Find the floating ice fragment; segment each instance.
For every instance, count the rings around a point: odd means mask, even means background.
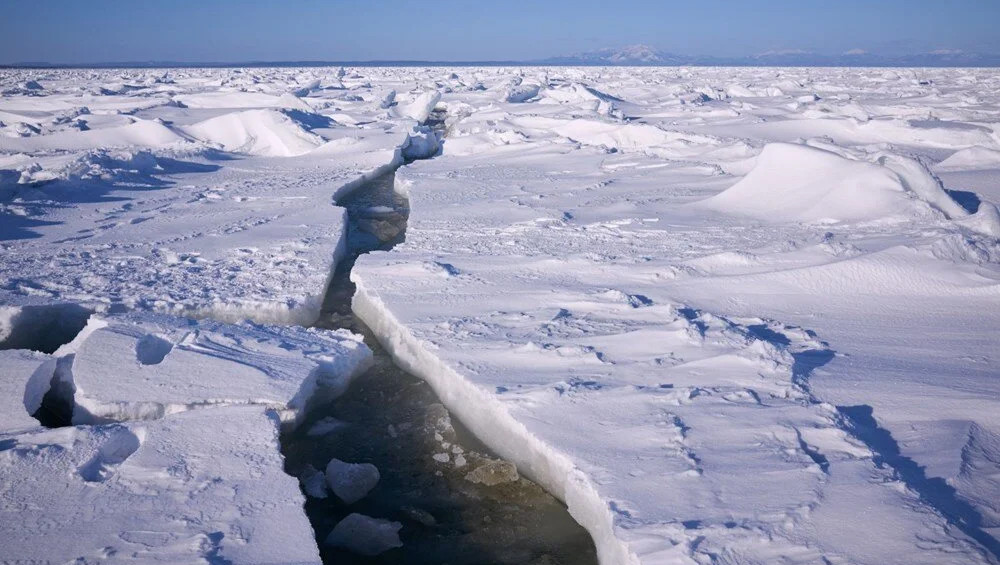
[[[337,524],[326,539],[327,544],[343,548],[358,554],[368,556],[376,556],[386,551],[403,545],[399,537],[398,533],[402,526],[400,522],[394,522],[370,517],[360,514],[352,513]]]
[[[486,462],[467,474],[465,478],[470,482],[492,486],[517,481],[519,477],[517,470],[514,464],[507,461],[499,460]]]
[[[307,435],[312,437],[325,435],[347,426],[347,423],[333,417],[326,417],[316,422],[308,431]]]
[[[299,480],[304,492],[309,496],[314,498],[325,499],[328,495],[325,475],[323,472],[316,469],[311,465],[307,465],[300,475]]]
[[[326,470],[326,480],[332,491],[346,504],[351,504],[363,498],[376,486],[380,479],[379,471],[374,465],[367,463],[347,463],[335,458],[328,463]]]

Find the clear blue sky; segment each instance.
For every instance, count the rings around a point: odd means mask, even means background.
[[[910,54],[942,49],[958,49],[990,53],[1000,52],[1000,0],[610,0],[465,1],[459,0],[273,0],[0,0],[0,62],[34,62],[73,63],[164,60],[178,61],[321,60],[421,59],[442,60],[531,59],[641,43],[684,55],[740,56],[772,50],[800,49],[833,54],[856,48],[884,54]]]

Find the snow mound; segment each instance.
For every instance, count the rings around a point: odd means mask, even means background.
[[[277,410],[283,421],[294,421],[302,414],[308,401],[319,384],[342,388],[355,376],[367,368],[371,360],[371,352],[351,334],[293,327],[253,325],[231,325],[208,321],[191,321],[164,315],[132,314],[127,316],[92,317],[84,331],[59,354],[74,353],[69,376],[75,389],[73,400],[73,422],[79,424],[153,419],[207,405],[258,404]]]
[[[0,151],[32,153],[44,151],[66,151],[96,149],[105,149],[125,147],[163,147],[182,143],[186,140],[160,121],[137,119],[132,123],[122,126],[88,130],[66,130],[44,135],[39,135],[28,137],[8,137],[0,136]]]
[[[293,93],[286,93],[278,98],[278,103],[282,108],[307,112],[312,112],[313,108],[300,97]]]
[[[976,213],[956,220],[957,224],[977,233],[991,237],[1000,239],[1000,212],[995,204],[988,202],[981,202]]]
[[[730,188],[695,205],[725,213],[779,222],[831,223],[871,221],[894,217],[911,217],[928,215],[928,204],[913,197],[900,175],[890,167],[846,158],[832,152],[803,145],[780,143],[772,143],[765,146],[751,172]],[[921,181],[926,180],[916,176],[911,164],[900,160],[894,162],[903,174],[909,174]]]
[[[151,175],[170,172],[158,160],[156,155],[147,149],[135,150],[118,149],[120,150],[93,149],[77,155],[64,163],[54,163],[47,168],[40,165],[27,167],[21,170],[18,184],[37,184],[57,180],[65,180],[69,181],[84,180],[106,181],[111,182],[122,180],[143,181],[149,182]]]
[[[876,155],[876,162],[887,167],[898,175],[903,187],[938,210],[942,212],[950,219],[955,219],[967,216],[968,212],[948,195],[939,179],[919,160],[888,153],[881,153]]]
[[[956,170],[974,170],[993,169],[1000,168],[1000,151],[979,146],[967,147],[956,152],[938,164],[936,168],[943,171]]]
[[[184,128],[184,132],[202,141],[219,145],[226,151],[255,155],[279,157],[298,156],[309,152],[324,143],[323,138],[307,131],[285,114],[271,108],[230,113],[203,121]]]

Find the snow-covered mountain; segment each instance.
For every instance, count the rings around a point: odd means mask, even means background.
[[[664,65],[681,64],[686,60],[676,55],[670,54],[649,45],[636,44],[619,48],[612,48],[608,47],[586,52],[551,59],[547,62],[581,64],[635,65]]]
[[[578,65],[653,66],[691,65],[700,66],[862,66],[885,67],[889,66],[910,67],[947,67],[951,66],[970,67],[1000,66],[1000,55],[964,52],[959,50],[944,49],[925,53],[915,53],[903,55],[891,55],[872,53],[858,48],[839,54],[826,54],[800,49],[779,49],[746,56],[721,56],[676,55],[648,45],[638,44],[619,48],[604,48],[566,56],[556,57],[534,62],[540,64]]]
[[[171,61],[122,61],[91,64],[88,68],[193,68],[256,67],[380,66],[409,67],[448,65],[568,65],[591,66],[734,66],[744,67],[767,66],[863,67],[1000,67],[1000,54],[968,52],[957,49],[942,49],[904,54],[875,53],[862,48],[855,48],[835,54],[793,48],[769,50],[755,54],[722,56],[716,55],[679,55],[648,45],[636,44],[617,48],[606,47],[580,53],[530,60],[477,60],[445,61],[405,59],[401,60],[366,60],[362,61],[332,60],[206,62],[190,63]],[[0,68],[76,68],[76,65],[64,65],[41,62],[0,64]]]

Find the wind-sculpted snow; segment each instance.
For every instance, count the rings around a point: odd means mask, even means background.
[[[334,201],[370,177],[419,157],[440,156],[399,169],[395,188],[411,200],[405,240],[389,252],[365,254],[351,273],[358,287],[353,306],[403,367],[428,380],[444,404],[487,444],[562,500],[594,537],[602,563],[994,563],[998,556],[1000,397],[996,351],[1000,351],[999,75],[995,69],[555,68],[430,68],[2,71],[0,107],[0,344],[54,354],[4,353],[5,386],[23,393],[10,404],[12,433],[0,439],[0,459],[20,481],[38,465],[47,484],[17,482],[4,508],[21,508],[34,489],[64,490],[68,501],[110,488],[98,509],[133,506],[133,468],[164,427],[190,421],[224,435],[208,414],[299,410],[331,349],[344,361],[351,338],[219,320],[308,325],[316,318],[331,269],[345,254],[345,221]],[[136,529],[169,533],[142,547],[178,548],[209,561],[267,561],[232,549],[264,547],[231,522],[259,514],[229,511],[227,525],[142,524]],[[195,435],[158,453],[175,461],[148,481],[193,468],[164,492],[205,492],[209,501],[248,466],[265,478],[280,465],[249,463],[222,437],[221,472],[199,467],[205,447]],[[315,561],[299,494],[280,476],[273,492],[236,492],[285,510],[295,506],[281,560]],[[29,410],[61,396],[79,408],[80,420],[149,420],[45,432],[33,427]],[[357,515],[381,548],[397,544],[397,526]],[[272,421],[252,432],[264,458],[275,457]],[[194,322],[108,314],[124,309],[218,320]],[[210,380],[234,357],[251,361],[230,379]],[[101,553],[59,549],[45,559],[100,558]],[[121,556],[136,552],[130,533],[109,544]],[[443,141],[419,123],[445,114]],[[19,529],[19,549],[38,543],[32,526]],[[99,312],[75,342],[64,345],[91,311]],[[334,539],[345,546],[356,526],[348,522]],[[118,532],[99,512],[95,531]],[[75,442],[80,449],[42,449],[36,445]],[[326,483],[313,479],[309,490],[326,494]]]
[[[249,110],[226,114],[186,127],[184,132],[198,139],[219,145],[222,149],[237,153],[282,157],[301,155],[313,150],[324,142],[323,138],[307,131],[287,116],[275,110]]]
[[[802,145],[777,143],[766,145],[751,172],[731,188],[705,201],[704,206],[732,214],[750,216],[765,220],[830,223],[872,221],[882,219],[891,220],[899,216],[910,217],[929,216],[932,201],[953,214],[969,215],[937,186],[918,195],[906,181],[907,177],[897,173],[889,166],[848,159],[831,152]],[[918,173],[929,174],[915,165]]]
[[[353,307],[403,366],[428,380],[446,405],[479,437],[568,504],[571,514],[592,533],[604,563],[947,563],[993,562],[997,557],[996,485],[985,479],[998,469],[992,439],[1000,431],[997,371],[1000,283],[996,188],[980,177],[975,192],[953,182],[952,153],[963,171],[983,166],[1000,146],[991,112],[1000,80],[994,71],[928,71],[756,69],[566,69],[498,70],[481,91],[454,88],[441,97],[449,115],[442,156],[397,171],[397,188],[411,199],[406,241],[387,253],[364,255],[351,274],[358,286]]]

